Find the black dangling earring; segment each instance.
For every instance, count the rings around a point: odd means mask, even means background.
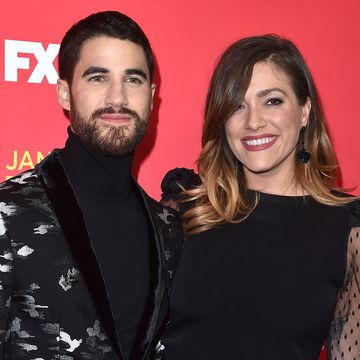
[[[301,142],[301,149],[297,152],[296,156],[299,161],[305,164],[309,162],[311,156],[310,152],[305,149],[304,140],[305,126],[302,126],[300,130],[300,133],[299,138]]]

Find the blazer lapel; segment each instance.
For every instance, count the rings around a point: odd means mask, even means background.
[[[164,296],[166,272],[164,253],[165,253],[162,231],[159,227],[156,210],[153,204],[155,201],[149,197],[141,187],[137,184],[138,187],[153,230],[153,234],[149,234],[150,242],[150,258],[151,262],[150,273],[150,291],[141,322],[134,342],[132,356],[131,358],[138,360],[147,358],[150,344],[156,331],[159,320],[162,301]]]
[[[90,294],[93,299],[102,322],[107,330],[107,333],[115,351],[121,360],[123,358],[121,348],[116,332],[114,317],[112,313],[110,302],[105,284],[96,255],[92,247],[81,210],[77,202],[72,188],[60,160],[59,151],[55,149],[51,154],[44,159],[38,166],[40,177],[46,190],[65,237],[72,252],[73,257],[78,265],[86,284]]]

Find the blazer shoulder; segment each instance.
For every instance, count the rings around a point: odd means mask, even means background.
[[[43,173],[41,165],[49,156],[44,159],[42,163],[37,164],[34,169],[28,170],[19,174],[0,184],[0,215],[7,224],[18,224],[21,219],[28,219],[25,221],[34,221],[38,218],[40,214],[52,219],[54,218],[53,212],[43,180]],[[19,231],[23,228],[20,226]]]
[[[39,187],[41,187],[41,182],[39,178],[38,169],[35,167],[34,169],[28,170],[17,175],[5,181],[0,184],[0,201],[4,201],[8,199],[9,200],[18,198],[21,199],[26,195],[32,192],[36,192]]]

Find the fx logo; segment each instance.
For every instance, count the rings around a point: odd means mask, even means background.
[[[33,54],[38,62],[27,81],[30,83],[41,83],[45,76],[50,84],[55,84],[58,78],[57,72],[54,67],[53,62],[59,52],[60,44],[49,44],[46,50],[45,50],[41,42],[20,41],[14,40],[5,40],[5,81],[16,82],[18,78],[18,69],[30,70],[30,60],[25,56],[18,54]]]

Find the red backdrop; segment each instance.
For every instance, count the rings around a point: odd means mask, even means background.
[[[342,173],[344,187],[360,186],[360,149],[357,134],[360,130],[358,87],[360,76],[358,65],[360,61],[359,27],[360,7],[358,0],[304,0],[296,2],[285,0],[264,1],[260,0],[242,1],[237,0],[205,1],[134,0],[130,1],[114,0],[89,0],[85,1],[65,0],[55,2],[43,0],[16,0],[0,2],[0,81],[1,85],[0,180],[31,167],[54,147],[62,147],[66,136],[67,123],[56,101],[54,85],[57,47],[66,30],[78,19],[93,12],[110,9],[122,11],[135,19],[143,28],[151,41],[158,65],[156,106],[153,113],[151,128],[138,154],[134,172],[145,189],[156,198],[160,196],[159,184],[164,173],[170,168],[178,166],[192,167],[199,151],[203,104],[210,75],[217,57],[230,43],[244,36],[267,33],[276,33],[291,39],[296,43],[306,58],[316,80],[326,113]],[[353,193],[360,194],[359,187]]]

